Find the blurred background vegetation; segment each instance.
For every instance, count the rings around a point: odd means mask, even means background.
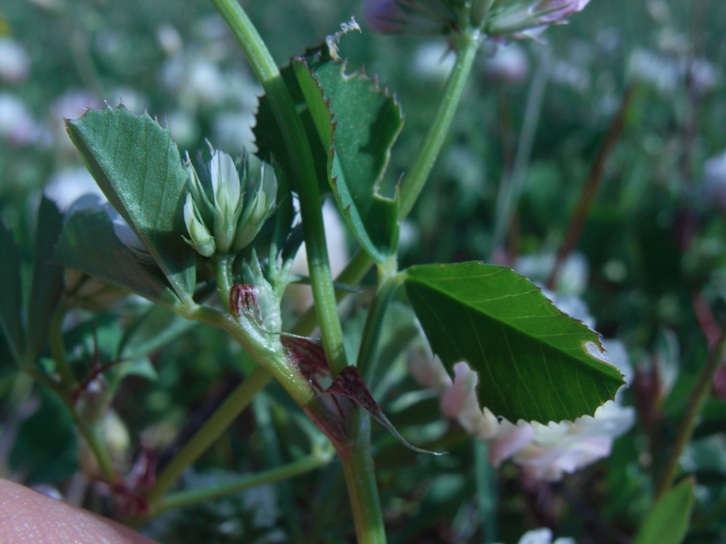
[[[726,3],[716,0],[594,0],[566,26],[550,28],[542,37],[546,44],[531,41],[485,47],[431,181],[402,231],[402,263],[482,260],[513,265],[534,279],[546,282],[551,261],[566,237],[589,177],[597,193],[556,288],[583,297],[601,333],[622,340],[640,377],[661,380],[636,403],[642,424],[617,442],[611,459],[553,485],[521,481],[514,466],[506,465],[500,473],[499,540],[514,543],[525,527],[552,525],[563,535],[581,535],[579,542],[617,542],[633,531],[648,504],[651,470],[658,465],[658,443],[668,443],[691,386],[707,355],[709,334],[717,336],[726,314],[726,39]],[[86,109],[122,102],[131,110],[165,119],[182,151],[198,152],[206,142],[233,154],[253,145],[251,128],[260,90],[225,24],[208,2],[159,0],[3,0],[0,15],[0,217],[16,234],[25,255],[30,256],[35,207],[42,189],[69,179],[85,184],[88,175],[64,131],[62,118],[78,118]],[[453,454],[438,459],[405,451],[383,432],[376,432],[376,456],[384,505],[394,542],[479,542],[476,472],[481,455],[462,431],[439,420],[435,398],[409,398],[417,388],[400,365],[377,390],[385,412],[412,437]],[[341,472],[333,465],[285,484],[266,487],[159,518],[146,531],[167,542],[301,542],[300,526],[310,542],[346,542],[352,537]],[[133,376],[124,381],[114,403],[136,445],[140,440],[161,452],[173,449],[177,434],[200,418],[240,379],[240,356],[219,332],[197,326],[150,356],[156,380]],[[431,117],[451,59],[444,37],[380,36],[363,25],[363,32],[346,35],[340,47],[351,71],[362,67],[398,98],[407,122],[392,155],[387,182],[392,186],[406,168]],[[0,462],[4,473],[28,484],[50,484],[68,497],[79,474],[76,437],[57,401],[39,389],[18,395],[18,371],[0,338],[0,397],[3,428]],[[185,485],[235,472],[255,471],[298,456],[305,442],[293,420],[298,410],[274,386],[198,464]],[[703,519],[687,542],[715,542],[726,537],[726,491],[726,372],[720,372],[697,436],[682,463],[699,477],[697,510]],[[273,0],[243,2],[279,64],[317,43],[352,16],[364,19],[361,1]],[[500,185],[521,182],[521,198],[505,228],[504,251],[494,236]],[[391,338],[410,333],[411,316],[402,312],[389,326]],[[354,339],[363,325],[356,309],[363,296],[350,305],[347,334]],[[99,317],[85,331],[109,331],[115,319]],[[593,181],[590,172],[599,154],[605,167]],[[613,119],[623,110],[623,130],[613,130]],[[78,358],[88,357],[94,341],[87,339]]]

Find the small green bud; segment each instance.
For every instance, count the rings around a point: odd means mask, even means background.
[[[224,254],[229,253],[234,239],[237,224],[242,208],[243,201],[240,184],[240,178],[233,160],[227,153],[215,151],[210,162],[211,179],[214,198],[214,236],[218,253]]]
[[[259,173],[253,180],[249,172],[254,169],[248,161],[245,177],[247,183],[246,200],[242,214],[237,226],[233,247],[235,252],[239,252],[252,243],[273,211],[276,202],[277,182],[273,171],[263,163],[252,157],[252,164],[259,162]]]
[[[191,162],[187,161],[189,192],[184,207],[184,218],[191,240],[186,240],[197,252],[206,257],[216,254],[238,253],[252,243],[271,214],[276,203],[277,183],[273,170],[255,157],[243,153],[240,169],[228,154],[212,149],[212,157],[209,163],[209,175],[201,177]],[[259,173],[254,176],[249,176],[250,171]]]
[[[184,219],[190,239],[184,238],[184,240],[200,254],[205,257],[210,257],[215,253],[216,247],[215,240],[207,228],[203,220],[191,193],[188,193],[184,208]]]

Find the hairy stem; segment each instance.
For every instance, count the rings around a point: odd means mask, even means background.
[[[309,270],[318,321],[328,363],[333,376],[337,376],[347,365],[343,343],[342,331],[328,258],[319,188],[309,143],[303,126],[287,88],[275,63],[256,29],[236,0],[211,0],[214,5],[225,19],[244,51],[269,100],[276,119],[282,130],[295,177],[294,184],[299,198]]]

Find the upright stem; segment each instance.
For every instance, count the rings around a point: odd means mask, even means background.
[[[697,417],[701,411],[703,404],[708,397],[715,373],[726,351],[726,333],[722,333],[721,337],[711,349],[706,363],[699,376],[690,396],[688,404],[666,463],[656,487],[655,499],[658,499],[670,489],[675,478],[681,456],[693,433]]]
[[[427,132],[420,144],[410,170],[405,174],[400,190],[399,220],[405,219],[413,207],[425,184],[444,143],[460,101],[480,44],[480,35],[478,31],[471,29],[460,36],[460,47],[455,64],[443,89],[436,112]],[[361,281],[375,261],[365,252],[358,250],[346,267],[336,279],[340,283],[355,285]],[[314,329],[316,305],[302,316],[298,324],[302,330],[306,331]],[[336,290],[337,300],[344,298],[348,293],[343,290]]]
[[[81,435],[93,452],[103,477],[108,483],[114,483],[118,478],[111,456],[106,445],[104,433],[104,421],[89,421],[81,416],[77,410],[72,396],[72,392],[78,383],[67,360],[61,325],[66,309],[65,305],[61,303],[53,316],[50,326],[50,338],[51,352],[55,361],[58,372],[61,378],[61,382],[52,388],[66,405]]]
[[[483,542],[495,542],[497,535],[497,490],[496,472],[491,466],[488,459],[488,446],[487,442],[480,440],[473,440],[473,452],[475,468],[476,490],[479,514],[482,521],[484,538]]]
[[[418,149],[411,168],[405,176],[401,187],[399,215],[401,219],[408,215],[424,186],[431,170],[442,148],[461,98],[478,49],[480,45],[481,35],[479,29],[467,29],[459,37],[458,50],[455,64],[446,83],[433,120]]]
[[[361,408],[357,408],[352,412],[356,422],[354,441],[346,447],[338,450],[340,456],[355,522],[358,544],[385,544],[386,540],[385,527],[383,519],[375,474],[375,470],[370,449],[370,417]]]
[[[52,318],[50,325],[50,343],[51,351],[63,388],[69,393],[78,383],[68,362],[66,356],[66,352],[62,332],[62,321],[66,311],[65,305],[62,302],[58,307]]]
[[[386,309],[403,280],[393,269],[391,273],[382,275],[375,297],[368,312],[361,340],[357,363],[359,371],[369,387],[374,374],[377,350]]]
[[[282,130],[295,177],[295,185],[299,197],[308,263],[317,316],[326,355],[332,375],[337,376],[347,365],[343,343],[342,331],[328,258],[318,181],[307,136],[291,97],[275,63],[256,29],[236,0],[211,0],[214,5],[225,19],[244,51],[269,100],[276,119]]]
[[[526,177],[526,172],[529,162],[544,95],[550,63],[550,52],[545,49],[537,70],[534,75],[527,99],[523,124],[518,142],[514,165],[510,176],[502,179],[497,198],[495,224],[492,248],[493,253],[504,245],[504,240],[509,229],[513,212],[521,194]]]

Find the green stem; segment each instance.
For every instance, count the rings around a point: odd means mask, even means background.
[[[327,452],[314,452],[296,461],[283,466],[267,470],[251,475],[242,475],[224,483],[203,488],[173,493],[154,506],[147,517],[152,517],[166,511],[187,506],[234,493],[257,486],[271,483],[290,478],[316,469],[328,463],[331,457]]]
[[[269,100],[276,119],[282,130],[295,177],[294,184],[299,198],[310,277],[319,325],[329,367],[333,376],[337,376],[347,365],[344,349],[342,331],[328,258],[323,220],[320,194],[310,146],[303,126],[287,88],[273,59],[256,29],[236,0],[211,0],[231,29],[245,53]]]
[[[460,48],[456,62],[448,78],[440,99],[438,108],[412,162],[412,167],[405,176],[400,191],[399,219],[403,220],[407,217],[426,183],[431,170],[441,150],[462,96],[465,85],[471,71],[480,42],[480,36],[477,30],[470,30],[460,36]],[[341,274],[336,278],[337,282],[349,285],[357,285],[375,262],[364,250],[358,250]],[[298,322],[302,334],[308,334],[316,327],[316,305],[305,313]],[[342,290],[336,290],[337,301],[341,300],[350,293]]]
[[[103,418],[100,422],[90,423],[77,413],[72,403],[67,403],[68,407],[75,423],[79,431],[93,452],[99,467],[101,474],[106,482],[113,484],[119,480],[119,476],[116,470],[111,456],[106,445],[104,423]]]
[[[374,261],[366,251],[359,249],[336,279],[338,283],[354,286],[359,284],[374,263]],[[316,306],[311,306],[300,318],[297,323],[293,332],[302,335],[308,335],[312,333],[317,326]],[[347,290],[343,289],[335,289],[336,302],[339,302],[351,293]]]
[[[458,51],[456,61],[447,81],[434,118],[418,149],[411,169],[405,176],[401,186],[399,215],[401,219],[408,215],[424,186],[431,170],[442,148],[461,98],[478,49],[480,45],[481,35],[478,29],[468,29],[458,36]]]
[[[226,312],[230,312],[230,305],[229,296],[232,286],[232,274],[231,269],[233,261],[233,257],[226,255],[224,256],[216,257],[215,268],[215,277],[217,284],[217,288],[221,303]]]
[[[81,416],[76,409],[72,394],[78,383],[66,357],[66,351],[63,339],[62,328],[62,321],[66,311],[66,304],[60,303],[50,322],[50,339],[51,352],[55,362],[57,371],[60,376],[60,383],[53,383],[52,389],[64,403],[70,412],[78,430],[95,455],[99,468],[104,479],[109,483],[114,483],[118,478],[111,456],[106,446],[104,434],[104,422],[91,422]]]
[[[264,460],[265,465],[272,467],[281,467],[284,463],[278,433],[271,412],[270,402],[266,395],[258,395],[253,399],[252,408],[255,417],[256,427],[262,439]],[[291,542],[305,542],[300,521],[300,513],[295,502],[294,492],[289,481],[282,481],[277,484],[277,493],[284,516],[284,522]]]
[[[67,360],[65,347],[62,332],[62,321],[65,315],[66,310],[65,306],[62,302],[58,307],[52,318],[50,325],[50,343],[51,351],[63,388],[68,392],[72,391],[78,384],[74,374]]]
[[[374,299],[369,310],[363,330],[357,361],[358,368],[366,383],[370,384],[375,374],[376,356],[385,313],[390,302],[403,281],[403,275],[397,273],[394,269],[391,273],[383,273]]]
[[[666,493],[671,487],[675,478],[678,468],[680,459],[683,452],[690,440],[694,430],[697,418],[701,411],[703,405],[709,395],[714,375],[719,366],[726,350],[726,333],[722,333],[721,337],[716,344],[712,347],[707,361],[699,376],[690,396],[688,405],[677,432],[676,437],[665,466],[656,487],[655,498],[656,500]]]
[[[338,450],[342,465],[355,522],[358,544],[385,544],[386,540],[385,527],[383,519],[375,474],[375,469],[370,448],[370,418],[363,410],[356,408],[351,415],[357,421],[354,440],[344,448]]]
[[[151,488],[147,497],[152,503],[160,500],[164,493],[174,485],[185,469],[196,461],[219,437],[224,430],[247,408],[254,397],[269,383],[273,376],[267,369],[258,366],[245,380],[232,391],[228,397],[217,409],[206,423],[199,428],[173,460],[158,477],[156,483]],[[213,311],[205,311],[201,308],[195,313],[187,317],[214,325],[220,326],[221,315]],[[313,319],[312,327],[304,323],[296,325],[292,330],[293,334],[304,335],[310,334],[315,326]]]
[[[529,90],[526,105],[523,124],[517,146],[517,150],[511,175],[502,179],[497,197],[495,225],[492,248],[493,253],[504,245],[505,238],[510,226],[512,216],[526,180],[526,173],[530,158],[535,134],[539,119],[550,66],[550,50],[545,49]]]
[[[496,472],[489,463],[488,456],[488,443],[481,440],[474,440],[473,442],[476,485],[476,490],[479,514],[482,521],[484,538],[482,542],[494,542],[497,538],[497,508],[498,504],[497,497]]]
[[[259,366],[238,386],[232,392],[193,436],[189,439],[166,467],[159,475],[147,495],[147,499],[152,505],[161,501],[164,495],[176,482],[186,468],[199,458],[226,430],[239,415],[249,404],[254,396],[268,383],[271,376],[269,372]]]

